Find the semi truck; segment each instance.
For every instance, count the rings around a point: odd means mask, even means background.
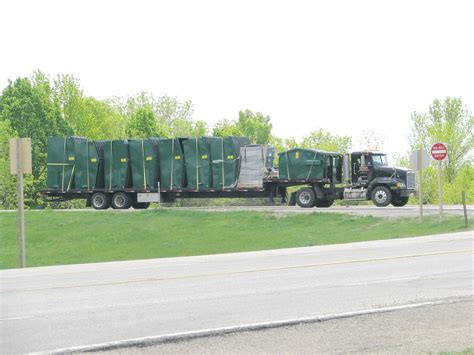
[[[100,141],[94,141],[78,137],[49,137],[48,145],[47,188],[41,191],[49,201],[65,201],[75,199],[86,199],[86,205],[98,209],[126,209],[130,208],[145,209],[153,202],[172,202],[177,198],[281,198],[282,202],[306,208],[328,208],[337,200],[365,201],[371,200],[375,206],[385,207],[391,204],[397,207],[404,206],[416,191],[415,171],[388,165],[387,155],[381,152],[363,151],[348,153],[329,152],[324,150],[296,148],[277,153],[274,148],[264,145],[254,145],[245,137],[153,138]],[[278,165],[273,165],[278,156]]]

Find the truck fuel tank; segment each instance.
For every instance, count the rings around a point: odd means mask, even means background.
[[[344,200],[366,200],[367,198],[367,188],[345,188],[344,190],[343,197],[344,195]]]

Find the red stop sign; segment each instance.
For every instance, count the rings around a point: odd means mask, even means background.
[[[446,145],[443,143],[436,143],[432,145],[431,150],[431,154],[434,160],[435,159],[436,160],[441,161],[445,159],[448,153],[448,151]]]

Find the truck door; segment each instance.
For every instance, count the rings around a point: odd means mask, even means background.
[[[357,182],[360,175],[359,174],[359,170],[361,163],[361,154],[351,154],[351,177],[352,183],[356,183]]]

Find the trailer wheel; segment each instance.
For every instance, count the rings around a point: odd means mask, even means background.
[[[147,209],[150,205],[150,203],[148,202],[137,202],[133,204],[132,203],[132,207],[135,209]]]
[[[391,202],[393,206],[398,207],[402,207],[406,205],[409,199],[409,197],[396,197],[398,198],[393,198],[392,202]]]
[[[315,199],[315,193],[313,189],[311,188],[302,188],[296,192],[296,202],[300,207],[305,208],[310,208],[314,207]]]
[[[131,207],[132,203],[132,201],[130,197],[127,193],[123,192],[117,192],[113,194],[112,199],[112,207],[115,209],[127,209]]]
[[[92,195],[91,200],[91,204],[94,209],[99,210],[104,210],[109,208],[111,204],[110,196],[101,192],[97,192]]]
[[[331,207],[334,202],[334,200],[330,199],[316,199],[314,205],[319,208],[326,208]]]
[[[392,201],[392,194],[388,188],[384,186],[378,186],[373,189],[371,196],[372,201],[376,207],[385,207],[389,205]]]

